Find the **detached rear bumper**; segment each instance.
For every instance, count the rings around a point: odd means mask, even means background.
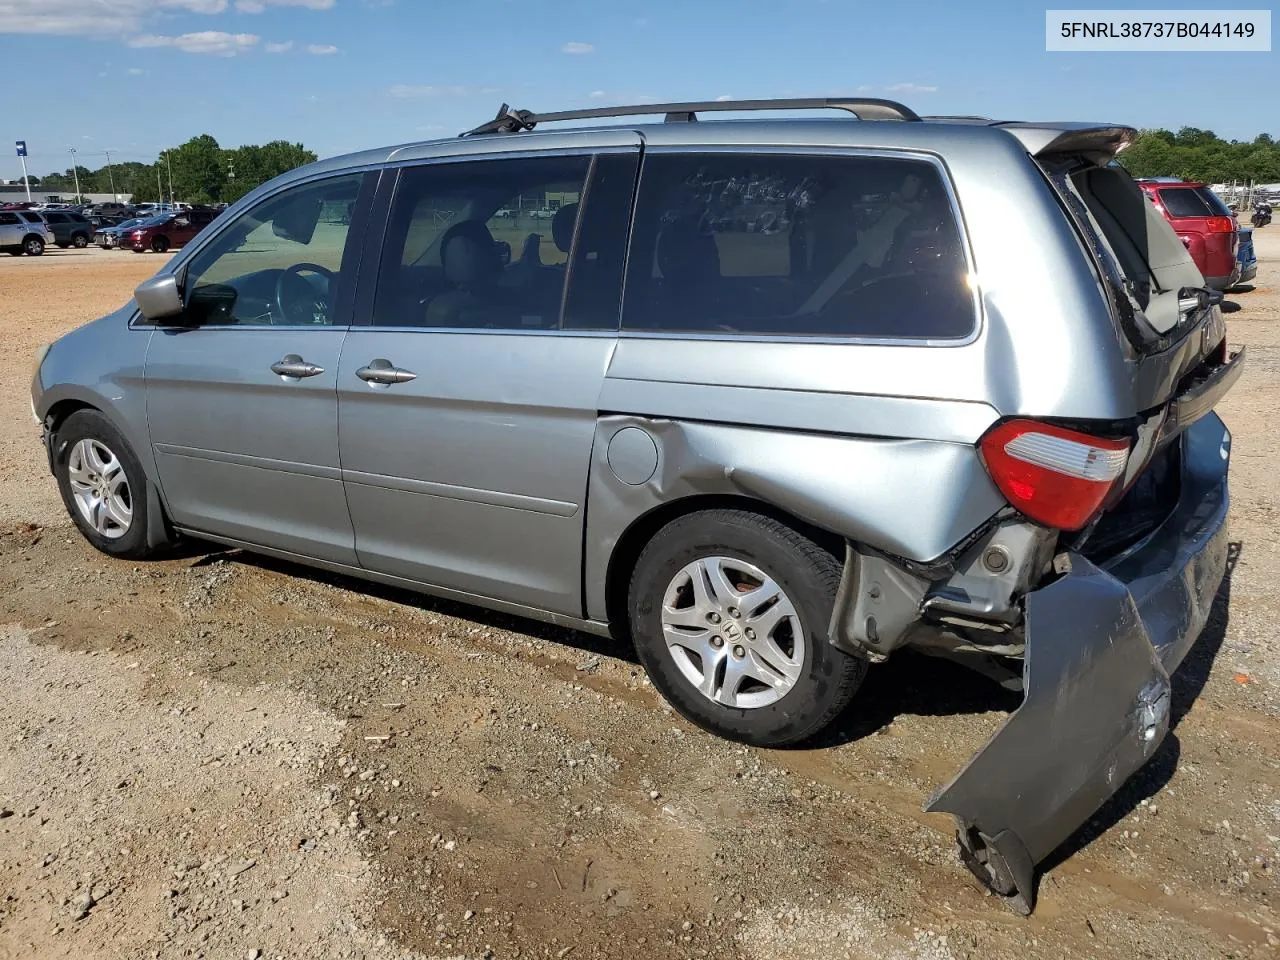
[[[952,813],[958,821],[962,857],[973,871],[1020,912],[1028,914],[1034,904],[1035,865],[1055,849],[1155,753],[1169,726],[1170,674],[1177,668],[1204,627],[1227,565],[1229,433],[1217,415],[1208,412],[1183,433],[1183,479],[1179,503],[1161,527],[1136,548],[1102,568],[1073,553],[1069,573],[1026,598],[1026,649],[1023,703],[978,755],[926,804],[925,810]]]

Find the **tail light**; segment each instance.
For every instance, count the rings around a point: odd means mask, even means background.
[[[1206,231],[1209,233],[1232,233],[1236,232],[1236,224],[1232,217],[1211,217],[1206,219]]]
[[[991,477],[1007,500],[1029,519],[1055,529],[1076,530],[1085,526],[1094,516],[1125,471],[1130,449],[1129,441],[1105,439],[1057,426],[1029,420],[1011,420],[994,427],[979,442],[980,453]]]

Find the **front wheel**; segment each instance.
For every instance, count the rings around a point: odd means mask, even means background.
[[[72,413],[58,429],[54,442],[55,474],[64,504],[73,521],[90,544],[102,552],[121,558],[142,559],[156,552],[147,542],[149,481],[130,446],[110,421],[98,411],[85,409]]]
[[[655,686],[678,711],[693,723],[727,738],[769,748],[806,741],[831,722],[850,701],[865,675],[867,663],[832,647],[826,635],[841,574],[841,564],[830,552],[781,522],[745,510],[711,510],[676,519],[653,537],[636,564],[629,590],[629,621],[637,651]]]
[[[162,255],[168,251],[170,244],[168,238],[162,236],[158,236],[153,239],[151,247],[154,252]]]

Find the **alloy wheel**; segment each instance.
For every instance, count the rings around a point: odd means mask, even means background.
[[[686,565],[672,578],[663,598],[661,622],[668,653],[685,679],[707,698],[724,706],[745,709],[760,708],[775,703],[792,690],[801,675],[805,658],[805,633],[796,607],[779,585],[756,566],[735,558],[716,556],[698,559]]]
[[[101,536],[108,539],[119,539],[127,533],[133,521],[133,505],[132,494],[126,473],[119,458],[101,441],[86,437],[75,444],[68,459],[68,471],[72,495],[82,518]]]

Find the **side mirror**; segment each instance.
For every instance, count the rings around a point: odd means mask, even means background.
[[[143,316],[150,320],[157,320],[174,316],[181,313],[184,307],[176,276],[172,274],[161,274],[143,281],[134,289],[134,298]]]

